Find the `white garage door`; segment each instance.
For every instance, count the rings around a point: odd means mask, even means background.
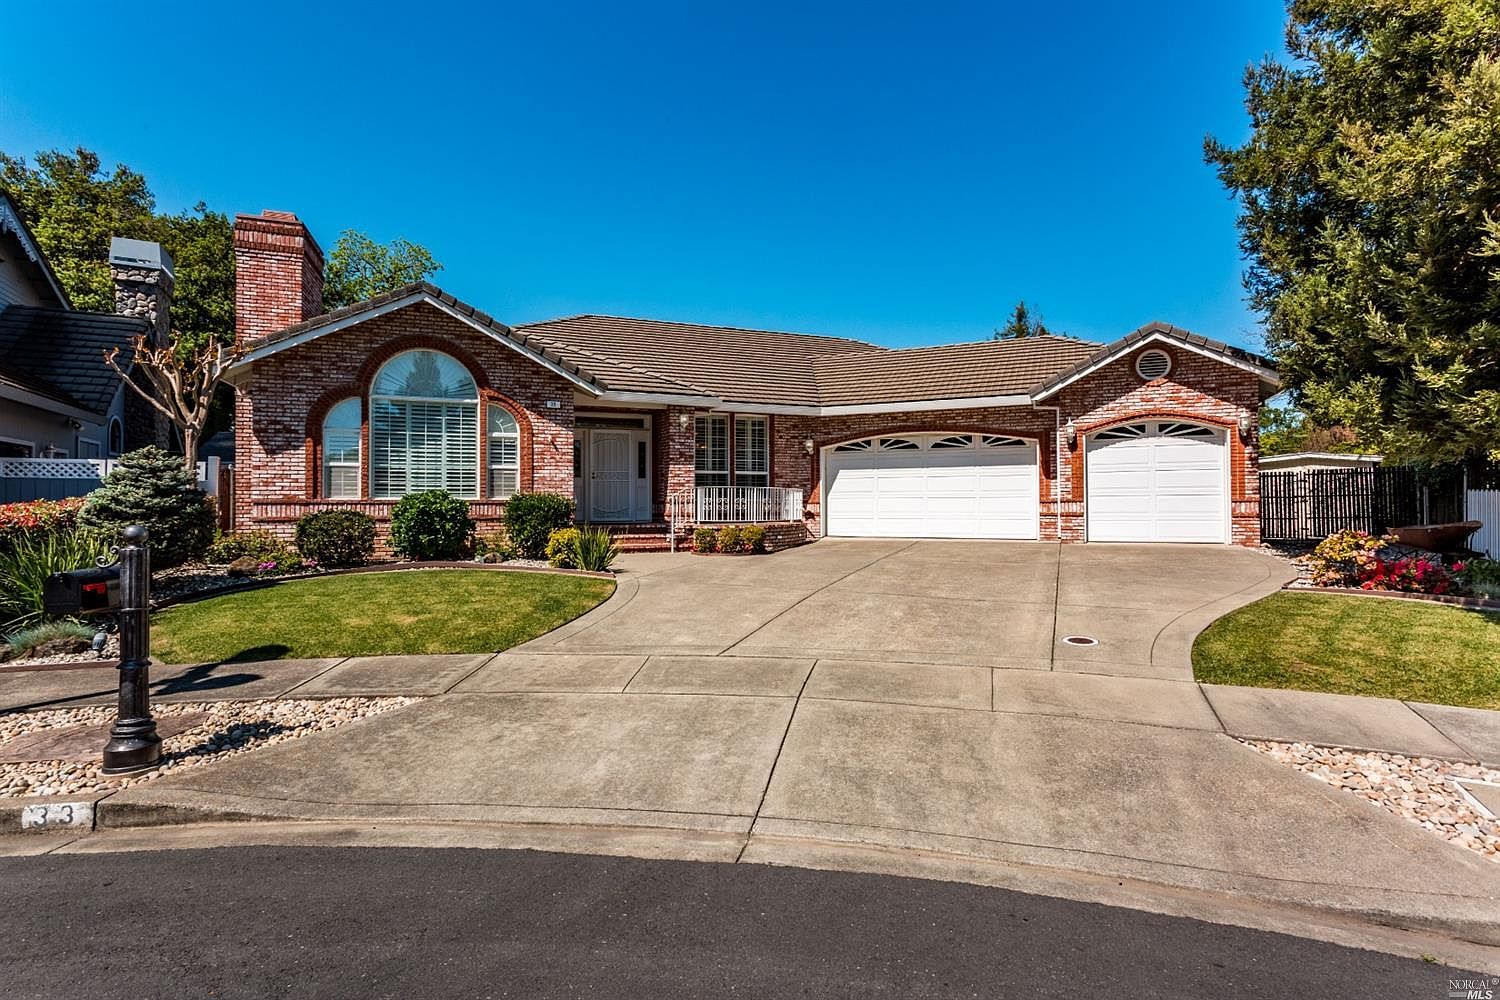
[[[828,534],[836,536],[942,537],[1030,539],[1038,538],[1038,476],[1036,447],[1033,442],[993,435],[931,435],[884,436],[837,446],[826,453],[827,513]]]
[[[1194,424],[1162,421],[1124,425],[1090,436],[1086,451],[1087,536],[1090,541],[1130,541],[1227,542],[1227,452],[1225,431]]]

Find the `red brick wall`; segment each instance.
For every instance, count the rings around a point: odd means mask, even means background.
[[[317,497],[321,417],[331,405],[351,395],[367,399],[369,384],[381,363],[402,350],[423,347],[446,352],[470,368],[485,399],[505,405],[516,415],[521,426],[521,483],[523,490],[572,494],[573,390],[567,381],[437,309],[421,304],[392,312],[257,361],[237,395],[236,430],[235,524],[240,530],[262,526],[289,537],[293,524],[283,519],[286,502]],[[498,516],[495,506],[481,503],[475,509],[482,519]],[[368,493],[368,460],[362,472],[364,491]],[[368,413],[363,453],[368,456]],[[481,468],[488,460],[481,449]]]
[[[237,215],[234,227],[234,249],[236,273],[236,340],[250,342],[323,313],[324,262],[322,252],[305,225],[291,213],[267,211],[258,216]]]
[[[1061,407],[1060,419],[1051,410],[1023,407],[936,411],[923,413],[821,417],[777,416],[772,425],[773,485],[802,489],[807,500],[809,530],[816,535],[820,529],[818,451],[829,445],[872,435],[943,431],[993,433],[1037,440],[1040,454],[1040,537],[1045,540],[1083,541],[1084,537],[1083,448],[1086,434],[1119,423],[1154,417],[1172,417],[1226,427],[1230,445],[1232,542],[1244,545],[1259,545],[1258,455],[1254,428],[1246,441],[1236,430],[1241,413],[1257,414],[1260,398],[1257,376],[1184,349],[1165,348],[1174,360],[1172,370],[1162,379],[1147,382],[1135,373],[1136,351],[1093,373],[1046,402]],[[1063,459],[1059,464],[1055,423],[1072,418],[1080,433],[1073,448],[1062,443]],[[813,438],[815,453],[809,457],[803,441]]]
[[[1063,390],[1051,402],[1060,406],[1064,423],[1071,417],[1078,430],[1077,440],[1067,454],[1061,470],[1063,540],[1084,540],[1084,449],[1086,434],[1122,423],[1153,417],[1192,420],[1226,428],[1230,451],[1231,541],[1243,545],[1259,545],[1258,443],[1255,422],[1261,397],[1258,376],[1191,351],[1155,343],[1126,355]],[[1137,357],[1146,349],[1163,349],[1173,358],[1168,376],[1147,382],[1134,371]],[[1250,414],[1252,428],[1247,441],[1238,432],[1238,423],[1243,413]]]

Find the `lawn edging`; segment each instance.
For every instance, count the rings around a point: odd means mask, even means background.
[[[1331,587],[1287,584],[1282,590],[1292,593],[1322,594],[1380,598],[1435,603],[1472,610],[1500,611],[1500,600],[1413,592],[1367,590],[1360,588]]]

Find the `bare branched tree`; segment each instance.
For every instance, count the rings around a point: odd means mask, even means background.
[[[136,336],[132,345],[134,368],[142,373],[152,392],[138,383],[118,361],[119,347],[104,352],[105,363],[122,377],[125,384],[140,395],[177,427],[182,436],[186,469],[191,473],[196,473],[197,452],[208,417],[214,391],[224,374],[243,354],[242,348],[212,339],[191,351],[183,351],[170,346],[152,346],[144,336]]]

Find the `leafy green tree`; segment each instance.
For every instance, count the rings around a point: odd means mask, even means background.
[[[1294,407],[1269,404],[1260,409],[1258,437],[1261,455],[1278,455],[1302,452],[1360,453],[1362,449],[1357,434],[1350,428],[1341,426],[1327,427],[1318,425],[1303,411]]]
[[[11,194],[75,307],[84,311],[113,312],[113,289],[108,268],[108,245],[113,235],[151,240],[154,221],[154,199],[142,175],[118,163],[110,173],[103,172],[98,155],[81,147],[72,153],[56,150],[37,153],[33,162],[0,152],[0,184]]]
[[[1032,311],[1023,300],[1018,302],[1005,326],[994,331],[993,339],[1014,339],[1034,336],[1057,335],[1045,325],[1039,312]]]
[[[325,263],[324,306],[330,310],[362,301],[398,287],[422,280],[443,269],[426,247],[400,238],[389,244],[377,243],[364,233],[349,229],[341,233]]]
[[[57,150],[39,152],[30,163],[24,158],[0,153],[0,184],[12,194],[75,307],[84,311],[113,312],[114,305],[108,258],[110,238],[118,236],[157,241],[173,256],[175,284],[171,322],[183,347],[194,351],[213,339],[232,340],[234,327],[234,271],[231,221],[223,214],[209,211],[203,203],[177,215],[156,214],[154,198],[143,176],[120,163],[106,173],[97,154],[81,147],[70,153]]]
[[[1245,82],[1253,134],[1242,147],[1207,139],[1205,156],[1240,202],[1240,243],[1250,262],[1245,284],[1294,402],[1323,427],[1351,426],[1367,444],[1401,458],[1435,462],[1500,453],[1500,143],[1500,9],[1489,0],[1291,0],[1286,39],[1291,65],[1269,59],[1247,70]]]

